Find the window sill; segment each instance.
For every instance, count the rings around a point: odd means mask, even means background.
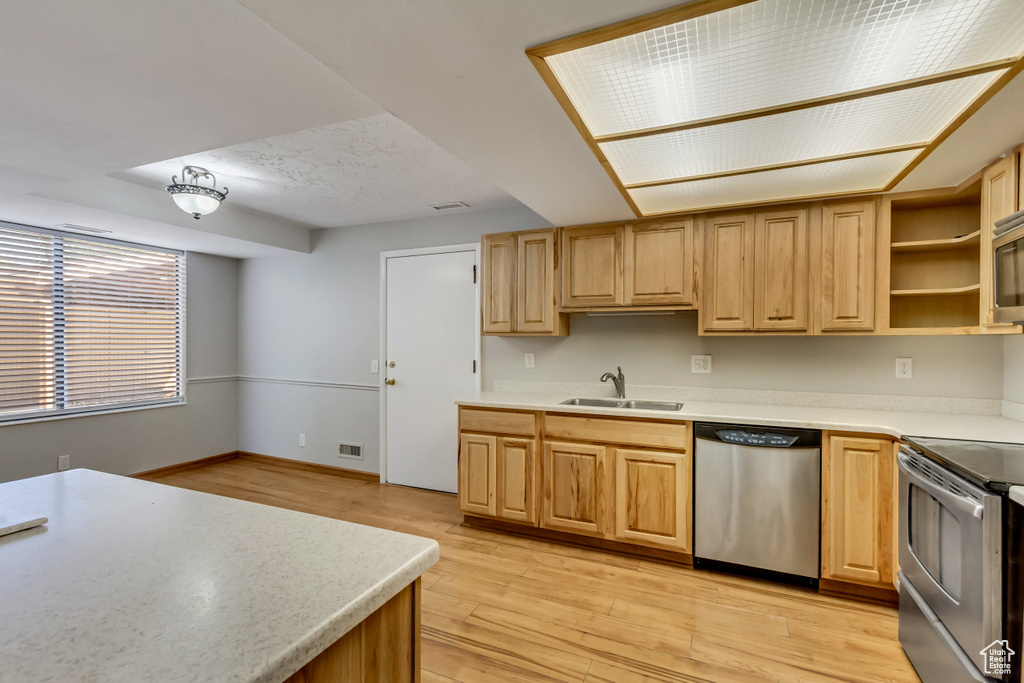
[[[20,417],[12,417],[8,419],[0,419],[0,428],[10,426],[86,417],[94,417],[119,413],[131,412],[161,408],[166,408],[187,405],[187,397],[182,397],[181,399],[156,403],[108,408],[85,408],[75,411]]]

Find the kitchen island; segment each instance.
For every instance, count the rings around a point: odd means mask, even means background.
[[[439,558],[436,541],[322,517],[86,470],[74,470],[0,485],[0,516],[48,517],[47,525],[0,538],[0,679],[6,683],[49,681],[200,681],[274,683],[288,680],[315,681],[326,674],[337,680],[418,680],[419,576]]]

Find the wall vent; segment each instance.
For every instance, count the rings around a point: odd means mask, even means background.
[[[346,443],[340,442],[338,450],[339,457],[355,460],[363,460],[363,444]]]
[[[439,211],[455,209],[464,208],[469,208],[469,205],[463,202],[459,201],[449,202],[432,205],[429,207]]]
[[[65,231],[92,234],[108,234],[114,231],[90,227],[67,223],[56,225],[54,228]]]

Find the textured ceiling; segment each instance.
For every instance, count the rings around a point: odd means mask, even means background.
[[[149,187],[163,187],[188,164],[206,168],[216,175],[219,188],[227,185],[231,204],[316,227],[334,227],[439,215],[430,205],[452,201],[464,201],[473,210],[519,205],[516,200],[390,113],[381,114],[154,163],[113,175]]]

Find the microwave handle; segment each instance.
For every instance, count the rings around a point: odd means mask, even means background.
[[[979,519],[983,518],[983,505],[968,497],[956,494],[940,487],[930,480],[922,476],[908,466],[909,458],[900,450],[898,457],[898,464],[900,472],[906,476],[911,482],[923,489],[943,505],[960,511]]]

